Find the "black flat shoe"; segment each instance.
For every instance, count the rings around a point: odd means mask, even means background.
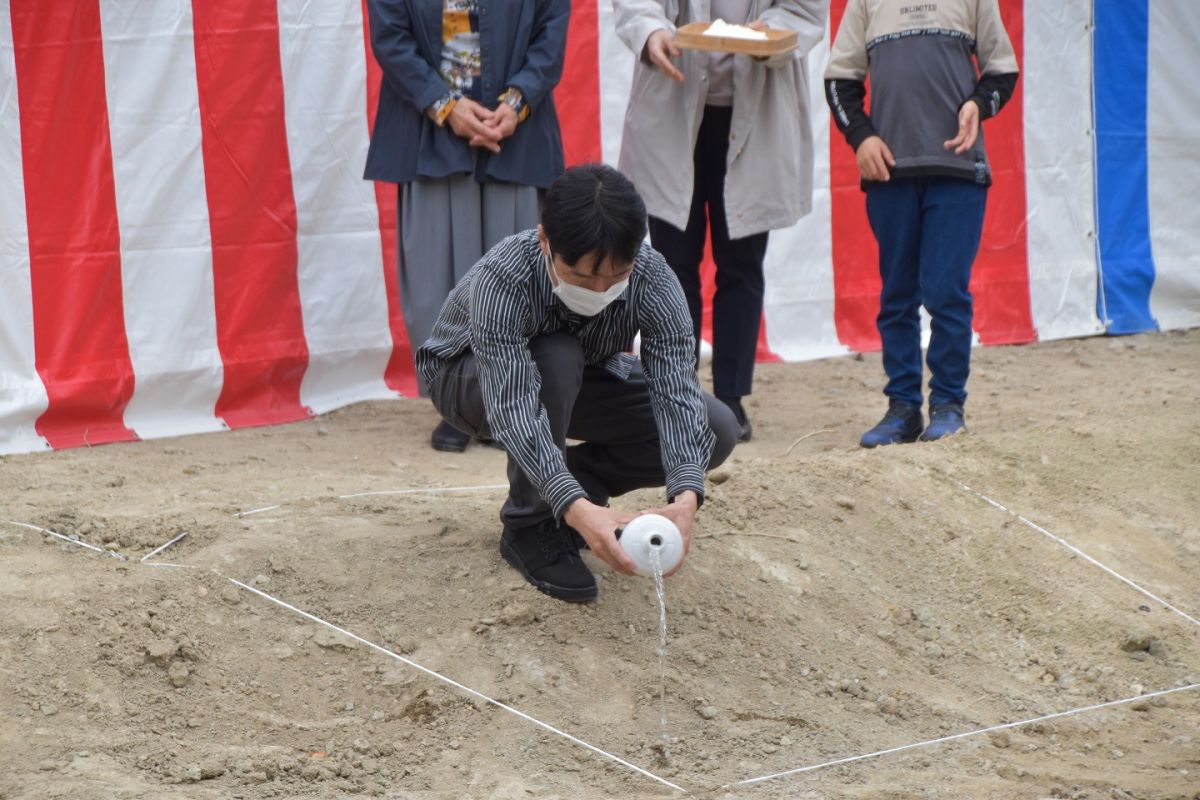
[[[741,402],[740,398],[730,398],[718,397],[734,414],[736,420],[739,428],[738,439],[739,443],[749,442],[752,438],[753,432],[753,427]]]
[[[468,445],[471,438],[469,434],[464,433],[442,420],[431,434],[431,444],[432,448],[439,451],[460,453],[464,451]]]
[[[518,530],[505,527],[498,546],[502,557],[530,583],[540,591],[552,597],[569,602],[586,602],[596,599],[598,591],[595,578],[581,558],[578,550],[567,533],[554,519]]]

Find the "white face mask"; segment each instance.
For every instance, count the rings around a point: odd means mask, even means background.
[[[621,295],[629,283],[628,277],[603,292],[599,292],[568,283],[559,276],[554,266],[552,254],[547,253],[546,258],[549,271],[558,281],[552,292],[571,311],[582,316],[589,317],[596,316]]]

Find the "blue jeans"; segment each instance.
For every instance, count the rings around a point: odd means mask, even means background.
[[[884,392],[889,398],[921,406],[923,374],[919,309],[923,304],[932,319],[927,361],[931,373],[930,404],[965,403],[972,341],[973,300],[969,290],[971,268],[979,247],[988,188],[962,179],[939,177],[916,177],[868,185],[866,202],[868,217],[879,246],[882,289],[877,326],[882,339],[883,363],[888,379]]]

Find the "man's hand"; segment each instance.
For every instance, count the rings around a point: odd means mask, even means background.
[[[632,520],[637,515],[624,512],[619,512],[595,504],[584,498],[580,498],[571,504],[563,518],[566,523],[580,533],[594,554],[618,572],[627,575],[636,575],[635,565],[620,545],[616,536],[616,530]]]
[[[878,136],[871,136],[860,143],[856,152],[856,158],[861,177],[866,180],[871,181],[886,182],[890,180],[890,168],[895,166],[895,159],[886,143]]]
[[[956,155],[960,155],[971,149],[977,141],[980,121],[980,109],[974,100],[968,100],[961,107],[958,114],[959,130],[956,137],[945,142],[943,147],[947,150],[953,149]]]
[[[484,119],[484,123],[495,136],[497,142],[507,138],[514,133],[519,122],[517,113],[507,103],[501,102],[494,111],[488,112],[488,116]],[[470,141],[471,146],[486,146],[482,137],[476,134]]]
[[[672,33],[666,29],[660,29],[653,32],[648,39],[645,46],[645,53],[650,62],[657,67],[669,77],[679,82],[684,82],[684,76],[670,59],[680,57],[681,51],[674,45]]]
[[[469,141],[471,146],[482,147],[494,153],[500,152],[500,137],[497,130],[487,124],[493,113],[485,107],[466,97],[462,97],[456,103],[448,119],[448,123],[456,135]]]
[[[699,499],[695,492],[688,490],[677,495],[669,505],[659,508],[647,509],[640,513],[652,513],[661,515],[671,520],[680,531],[683,541],[683,551],[685,559],[690,547],[691,535],[695,515],[699,505]],[[682,558],[680,564],[665,575],[665,577],[675,574],[682,565]]]

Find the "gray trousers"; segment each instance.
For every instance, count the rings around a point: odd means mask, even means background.
[[[604,504],[610,498],[637,489],[665,485],[665,473],[661,461],[660,440],[647,385],[639,364],[624,382],[601,367],[585,365],[580,341],[568,333],[555,333],[533,338],[528,345],[541,377],[540,399],[546,410],[551,433],[557,446],[565,452],[566,466],[595,503]],[[443,418],[456,428],[477,437],[490,438],[475,355],[469,352],[440,369],[429,395]],[[518,529],[551,518],[552,510],[510,455],[507,468],[510,491],[500,513],[505,526]],[[733,414],[726,405],[705,392],[704,397],[710,425],[717,439],[707,469],[717,467],[730,455],[737,441],[738,425]],[[567,448],[568,437],[582,442]]]
[[[504,183],[478,183],[472,175],[463,174],[440,178],[430,178],[400,185],[398,203],[399,259],[399,284],[402,311],[413,352],[428,339],[443,305],[451,290],[488,250],[508,236],[538,226],[540,193],[536,187]],[[420,386],[421,393],[426,394],[428,387]]]

